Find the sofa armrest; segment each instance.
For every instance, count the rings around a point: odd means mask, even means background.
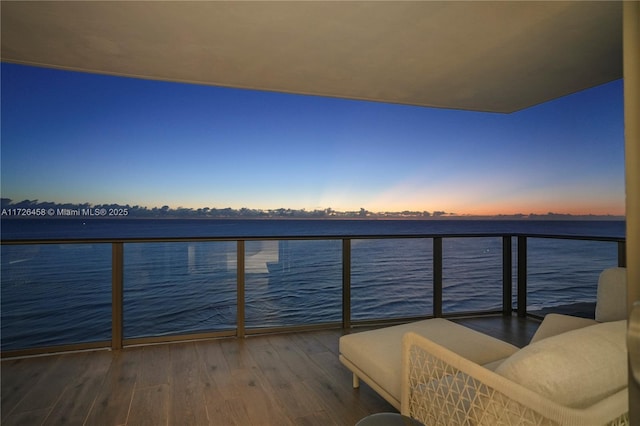
[[[542,339],[560,334],[569,331],[592,325],[599,323],[592,319],[585,318],[561,314],[553,314],[547,314],[529,343],[534,343]]]

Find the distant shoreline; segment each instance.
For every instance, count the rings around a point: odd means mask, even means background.
[[[167,205],[152,208],[117,204],[96,204],[84,203],[80,204],[70,203],[40,202],[36,200],[25,200],[17,202],[7,198],[1,198],[0,219],[80,219],[84,220],[101,219],[222,219],[288,219],[299,220],[303,219],[352,220],[605,220],[624,221],[626,217],[619,215],[601,215],[587,214],[579,215],[551,212],[544,214],[524,213],[488,215],[459,214],[441,211],[395,211],[373,212],[362,208],[356,211],[338,211],[330,208],[313,210],[281,208],[274,209],[224,208],[171,208]]]
[[[387,220],[436,221],[472,220],[495,221],[507,220],[512,221],[625,221],[626,217],[609,215],[602,216],[590,215],[536,216],[453,216],[427,217],[397,216],[369,216],[365,217],[351,216],[328,216],[322,217],[300,216],[263,216],[259,217],[253,216],[181,216],[177,215],[155,216],[40,216],[16,216],[2,215],[0,220],[58,220],[62,221],[111,220],[209,220],[213,221],[218,220],[331,220],[356,220],[383,221]]]

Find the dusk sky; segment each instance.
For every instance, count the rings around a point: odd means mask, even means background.
[[[389,211],[442,211],[459,214],[514,214],[519,213],[624,214],[624,142],[622,80],[613,82],[511,114],[470,112],[182,84],[69,72],[1,63],[1,197],[19,201],[26,199],[64,203],[112,203],[148,206],[274,209],[278,208]]]

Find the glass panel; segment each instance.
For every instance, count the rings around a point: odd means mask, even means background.
[[[427,316],[433,314],[433,286],[432,263],[433,244],[432,239],[416,239],[405,238],[395,239],[352,240],[352,255],[351,282],[352,308],[351,319],[357,320]]]
[[[527,312],[543,315],[550,312],[565,313],[593,318],[595,314],[595,304],[597,293],[597,284],[600,273],[607,268],[617,266],[617,243],[611,242],[533,238],[528,238],[527,275]]]
[[[342,245],[341,240],[323,240],[313,241],[297,240],[291,241],[248,241],[245,246],[246,288],[246,328],[254,328],[318,324],[336,322],[340,322],[342,318]]]
[[[502,310],[502,238],[476,237],[478,238],[443,238],[443,313],[455,313],[475,311]]]
[[[1,267],[2,285],[1,299],[2,351],[69,344],[109,341],[111,337],[111,244],[62,244],[58,245],[38,245],[2,246]]]
[[[124,245],[124,338],[130,338],[193,333],[234,329],[236,325],[237,277],[236,268],[237,246],[235,242],[188,242],[183,243],[129,243]]]

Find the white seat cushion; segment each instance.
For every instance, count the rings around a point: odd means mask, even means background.
[[[340,338],[339,346],[341,355],[364,372],[374,381],[398,400],[400,400],[401,386],[402,338],[406,332],[413,331],[453,351],[470,360],[482,365],[507,357],[517,351],[518,347],[444,319],[436,318],[395,326],[345,335]]]

